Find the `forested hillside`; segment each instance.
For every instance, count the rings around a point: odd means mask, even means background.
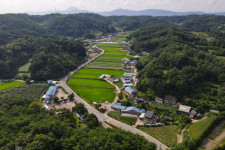
[[[111,26],[111,21],[104,17],[99,15],[91,14],[69,15],[52,14],[41,16],[32,16],[25,14],[5,14],[0,16],[0,34],[1,32],[0,41],[0,78],[12,78],[16,76],[19,67],[27,63],[31,59],[32,59],[30,68],[31,78],[37,80],[45,80],[50,78],[55,79],[60,78],[71,70],[77,67],[86,56],[86,51],[82,43],[65,40],[68,36],[71,39],[80,38],[91,34],[105,34],[115,32],[115,28]]]
[[[133,41],[131,48],[136,54],[145,51],[150,52],[151,54],[142,58],[137,64],[137,68],[139,71],[139,75],[140,81],[136,87],[141,91],[153,90],[155,95],[163,97],[170,94],[177,96],[181,102],[188,104],[192,106],[199,107],[199,110],[203,112],[212,107],[216,109],[225,110],[224,102],[225,98],[224,99],[225,65],[225,60],[215,54],[219,51],[224,51],[225,47],[221,44],[215,45],[220,39],[212,38],[214,39],[208,39],[198,36],[192,32],[185,28],[180,26],[161,23],[155,24],[156,23],[151,23],[138,30],[129,36],[129,39]]]

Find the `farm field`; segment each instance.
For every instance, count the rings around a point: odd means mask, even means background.
[[[218,116],[212,115],[211,116],[207,118],[195,123],[192,125],[191,126],[189,129],[189,130],[191,137],[192,138],[198,141],[203,139],[201,138],[204,138],[204,134],[208,131],[215,121],[217,117]]]
[[[99,79],[100,75],[92,74],[84,74],[79,73],[75,74],[71,77],[74,78],[81,78],[94,79]]]
[[[68,84],[71,86],[85,86],[89,87],[104,88],[110,88],[114,89],[114,86],[110,84],[105,81],[96,80],[86,79],[82,79],[70,78],[72,79],[68,80]]]
[[[83,73],[90,74],[95,74],[99,75],[106,74],[117,76],[121,76],[126,72],[128,71],[119,70],[115,70],[101,69],[94,69],[86,68],[81,70],[77,73],[81,73],[85,74]]]
[[[103,48],[101,47],[106,47],[119,48],[124,48],[124,46],[123,45],[109,44],[98,44],[98,47]]]
[[[104,101],[113,102],[114,100],[116,95],[115,90],[111,89],[102,89],[94,88],[80,87],[72,86],[72,89],[81,96],[81,97],[89,102],[106,102]]]
[[[122,60],[124,58],[128,58],[128,59],[132,58],[132,56],[124,55],[110,55],[107,54],[103,55],[99,58],[114,58]]]
[[[128,36],[124,35],[123,36],[113,37],[112,36],[112,40],[115,40],[120,43],[121,42],[126,41],[126,37]]]
[[[94,62],[88,65],[89,66],[93,66],[106,67],[106,68],[109,67],[118,67],[120,70],[121,66],[121,63],[107,62],[101,62],[95,61],[97,62]]]
[[[123,71],[121,66],[122,62],[122,58],[124,58],[131,57],[126,55],[126,52],[122,52],[121,50],[122,50],[124,46],[120,45],[110,44],[99,44],[106,52],[106,54],[104,54],[100,57],[86,66],[86,68],[79,70],[78,73],[74,74],[67,82],[68,85],[84,99],[89,102],[101,102],[105,101],[112,102],[115,98],[116,95],[114,86],[110,84],[105,81],[101,81],[97,79],[103,74],[106,74],[118,77],[121,77],[124,73],[129,71]]]
[[[11,88],[17,86],[24,84],[24,82],[22,81],[13,81],[11,82],[0,84],[0,90],[3,90]]]
[[[137,119],[138,118],[134,118],[121,116],[119,112],[115,112],[111,111],[113,112],[108,112],[108,116],[109,116],[115,119],[120,121],[129,125],[134,125],[136,123]]]
[[[175,125],[170,125],[168,126],[152,127],[139,127],[138,129],[142,130],[143,131],[152,136],[161,141],[169,146],[171,146],[177,143],[177,134],[176,136],[177,126]]]

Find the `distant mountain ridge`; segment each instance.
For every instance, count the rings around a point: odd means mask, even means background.
[[[94,13],[99,14],[103,16],[144,16],[142,15],[151,16],[183,16],[195,14],[200,15],[206,14],[217,15],[225,15],[225,12],[213,13],[208,13],[199,11],[193,12],[178,12],[166,10],[154,9],[149,9],[137,11],[133,10],[123,9],[117,9],[112,11],[98,12],[93,12],[86,10],[81,10],[75,7],[71,7],[63,11],[55,11],[37,12],[27,12],[28,14],[33,15],[42,15],[54,13],[65,14],[70,14],[87,13]]]

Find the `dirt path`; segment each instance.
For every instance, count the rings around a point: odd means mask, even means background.
[[[181,134],[177,134],[177,143],[182,143],[183,141],[183,133],[185,129],[185,127],[181,132]]]
[[[118,94],[119,93],[121,92],[120,88],[112,82],[111,81],[106,79],[107,82],[112,85],[115,86],[117,92],[116,93]],[[116,96],[112,104],[111,105],[111,106],[116,103],[117,103],[118,99],[118,97],[116,94]]]
[[[223,125],[225,125],[225,121],[223,121],[223,122],[219,124],[216,128],[214,128],[207,138],[204,140],[203,140],[201,148],[202,148],[206,150],[210,150],[214,148],[219,145],[223,138],[224,139],[225,137],[225,131],[224,131],[218,136],[214,139],[210,139],[214,137],[215,137],[218,132],[222,129]]]

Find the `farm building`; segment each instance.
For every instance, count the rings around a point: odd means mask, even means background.
[[[133,87],[133,84],[123,84],[123,87]]]
[[[144,103],[145,101],[145,99],[144,98],[136,97],[135,101],[136,99],[136,103]]]
[[[115,83],[119,82],[119,79],[115,79],[114,78],[113,83]]]
[[[47,80],[48,85],[49,84],[52,84],[53,80]]]
[[[42,95],[44,96],[42,97],[44,101],[46,101],[47,104],[50,104],[51,103],[51,99],[55,96],[57,90],[57,86],[50,86],[48,90],[45,94],[46,95]]]
[[[137,95],[137,91],[136,91],[130,87],[126,87],[125,90],[130,96],[136,96]]]
[[[183,114],[188,116],[190,112],[191,108],[190,106],[182,105],[180,105],[178,111],[178,115],[182,115]]]
[[[99,80],[102,80],[111,78],[111,75],[103,74],[99,77]]]
[[[123,76],[126,77],[131,77],[136,76],[136,73],[124,73]]]
[[[121,80],[123,84],[133,83],[133,78],[129,77],[122,77]]]
[[[208,112],[213,113],[217,113],[218,115],[219,111],[218,110],[210,109],[210,111]]]
[[[136,65],[136,62],[135,61],[131,61],[130,63],[129,61],[129,65],[134,66]]]
[[[146,111],[142,109],[142,110],[139,109],[133,106],[129,106],[131,107],[127,107],[125,110],[121,111],[128,114],[138,115],[139,117],[140,114],[145,112]]]
[[[170,95],[166,96],[164,99],[164,103],[167,104],[172,105],[176,105],[177,101],[177,98]]]
[[[162,104],[163,103],[163,99],[162,98],[156,97],[155,100],[156,103]]]
[[[115,104],[111,107],[111,108],[117,111],[121,111],[126,109],[127,107],[122,105],[121,103],[117,103]]]
[[[50,104],[45,104],[44,107],[46,110],[54,110],[55,108]]]

